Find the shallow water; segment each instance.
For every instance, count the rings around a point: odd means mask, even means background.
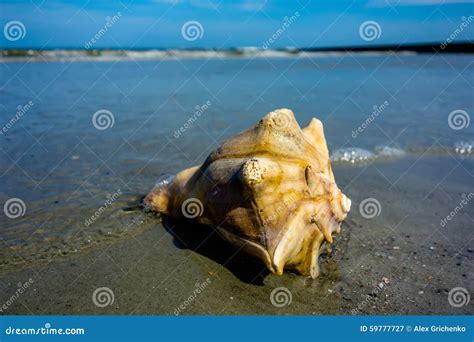
[[[336,157],[341,150],[359,148],[372,152],[375,158],[336,160],[334,169],[339,186],[354,202],[338,244],[339,252],[329,258],[327,275],[312,283],[289,274],[282,278],[267,276],[242,306],[229,302],[229,313],[273,313],[268,306],[268,289],[282,283],[295,290],[297,313],[310,313],[322,306],[306,304],[308,296],[325,296],[322,303],[331,309],[343,304],[347,313],[359,302],[362,273],[352,277],[349,273],[365,264],[366,287],[376,285],[383,276],[392,280],[393,297],[403,284],[393,285],[393,277],[403,283],[403,274],[392,265],[406,259],[413,263],[407,266],[421,277],[410,279],[421,287],[437,268],[443,271],[435,276],[439,284],[427,302],[414,296],[414,310],[443,303],[441,310],[452,310],[436,292],[467,284],[467,278],[472,276],[472,233],[474,205],[468,202],[444,228],[441,222],[465,197],[474,192],[473,124],[454,130],[447,117],[456,110],[474,113],[472,97],[472,55],[371,56],[352,54],[338,57],[233,59],[82,62],[4,63],[0,64],[3,132],[0,136],[2,152],[0,198],[3,204],[10,198],[21,198],[26,208],[24,215],[17,218],[0,215],[0,236],[4,245],[0,250],[0,269],[7,295],[30,272],[42,278],[43,294],[33,306],[51,297],[46,292],[58,279],[53,275],[60,271],[69,277],[60,281],[71,282],[76,278],[69,264],[105,262],[126,270],[140,264],[140,251],[147,252],[146,264],[161,274],[171,274],[181,285],[175,298],[167,300],[165,292],[160,292],[161,303],[138,312],[170,313],[197,281],[201,281],[218,269],[224,275],[199,302],[219,307],[213,298],[245,297],[245,293],[261,276],[259,272],[241,275],[242,265],[229,266],[221,256],[192,248],[179,249],[179,240],[185,238],[162,226],[159,217],[144,213],[138,206],[143,196],[163,177],[200,162],[224,139],[255,124],[264,114],[277,107],[292,108],[299,123],[304,126],[314,115],[323,121],[330,150]],[[136,283],[124,276],[120,279],[92,267],[81,272],[82,291],[87,292],[101,278],[121,286],[122,301],[129,297]],[[359,206],[366,198],[374,198],[380,203],[381,213],[372,219],[363,218]],[[92,124],[93,114],[100,110],[111,111],[114,125],[101,131]],[[65,302],[76,307],[87,296],[63,301],[45,312],[58,312]],[[153,271],[143,269],[142,283],[156,285]],[[464,258],[451,275],[443,275],[460,255]],[[387,306],[387,312],[403,305],[401,297]],[[343,280],[342,295],[334,297],[331,291]],[[159,246],[154,259],[147,248],[155,248],[154,238]],[[417,251],[424,260],[417,265],[412,253]],[[194,303],[190,311],[206,313],[204,309]],[[23,106],[22,115],[11,123],[19,106]],[[109,249],[115,255],[106,257],[101,252]],[[447,262],[438,260],[443,249]],[[352,302],[340,298],[346,291]]]

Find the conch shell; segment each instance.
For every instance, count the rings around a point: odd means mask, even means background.
[[[333,242],[333,233],[339,233],[341,224],[350,210],[351,202],[337,187],[331,167],[322,123],[314,117],[307,127],[301,129],[295,119],[293,112],[288,109],[278,109],[267,114],[256,126],[230,138],[208,156],[204,164],[183,170],[170,181],[159,184],[146,196],[145,202],[151,209],[175,218],[191,218],[202,224],[209,225],[218,231],[224,239],[263,261],[270,271],[279,275],[286,269],[315,278],[319,275],[318,257],[323,241]]]

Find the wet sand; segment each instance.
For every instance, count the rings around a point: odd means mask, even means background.
[[[360,314],[364,315],[413,314],[474,314],[473,303],[460,307],[454,307],[448,303],[448,292],[454,287],[463,287],[473,294],[473,233],[474,203],[470,203],[461,210],[443,227],[440,222],[460,203],[463,194],[473,192],[474,159],[451,156],[408,156],[402,159],[352,167],[345,164],[335,164],[334,171],[338,185],[352,199],[353,207],[333,247],[332,253],[321,256],[322,275],[314,280],[289,273],[279,276],[268,273],[263,266],[254,262],[227,244],[208,228],[175,221],[144,212],[138,207],[140,195],[131,196],[103,213],[103,219],[97,225],[104,225],[109,221],[116,225],[123,224],[120,236],[104,234],[102,240],[92,241],[90,247],[66,252],[53,249],[41,261],[33,257],[2,265],[0,269],[0,303],[7,303],[20,284],[30,279],[34,282],[1,314],[101,314],[172,315],[176,314],[251,315],[319,315]],[[375,198],[381,203],[379,215],[369,219],[361,215],[359,205],[365,198]],[[104,307],[97,307],[91,298],[98,287],[107,287],[113,291],[114,302]],[[270,297],[273,290],[280,287],[288,288],[292,301],[281,307],[272,304]],[[145,195],[147,190],[143,185],[136,192]],[[122,221],[113,221],[118,211]]]

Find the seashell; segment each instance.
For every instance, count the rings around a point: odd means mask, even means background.
[[[145,204],[151,209],[175,218],[191,218],[202,224],[209,225],[219,232],[223,238],[262,261],[272,273],[281,275],[285,269],[316,278],[319,274],[318,260],[322,242],[333,243],[333,234],[338,234],[350,208],[351,202],[336,185],[330,162],[328,150],[321,121],[314,118],[304,130],[300,128],[291,109],[278,109],[267,114],[256,126],[228,139],[207,157],[204,163],[181,171],[168,183],[157,186],[145,197]]]

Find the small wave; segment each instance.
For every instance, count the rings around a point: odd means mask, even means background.
[[[470,155],[474,154],[474,141],[467,142],[463,141],[462,141],[455,143],[455,151],[457,154],[464,155]]]
[[[221,50],[209,49],[160,49],[138,50],[90,49],[65,49],[43,50],[4,50],[0,49],[0,61],[17,61],[21,60],[36,61],[99,61],[142,60],[189,59],[198,58],[286,58],[290,57],[309,58],[317,58],[340,57],[348,54],[362,56],[380,56],[394,53],[387,51],[306,51],[290,47],[282,49],[265,49],[254,47],[245,47],[243,48],[237,48]],[[397,52],[397,54],[406,55],[410,52]]]
[[[165,174],[161,176],[160,176],[154,186],[153,190],[156,190],[165,187],[174,181],[175,175],[169,174]]]
[[[354,164],[357,163],[363,163],[368,162],[374,159],[376,155],[370,151],[360,148],[343,148],[335,151],[331,156],[331,161],[336,162],[346,162]]]
[[[387,146],[377,146],[374,152],[364,149],[355,147],[349,148],[342,148],[335,151],[331,156],[331,161],[336,163],[340,163],[363,164],[372,161],[376,159],[388,159],[401,158],[407,153],[403,150],[398,148]]]
[[[377,157],[388,158],[398,158],[402,157],[407,153],[403,150],[398,148],[387,146],[378,146],[374,149],[377,155]]]

